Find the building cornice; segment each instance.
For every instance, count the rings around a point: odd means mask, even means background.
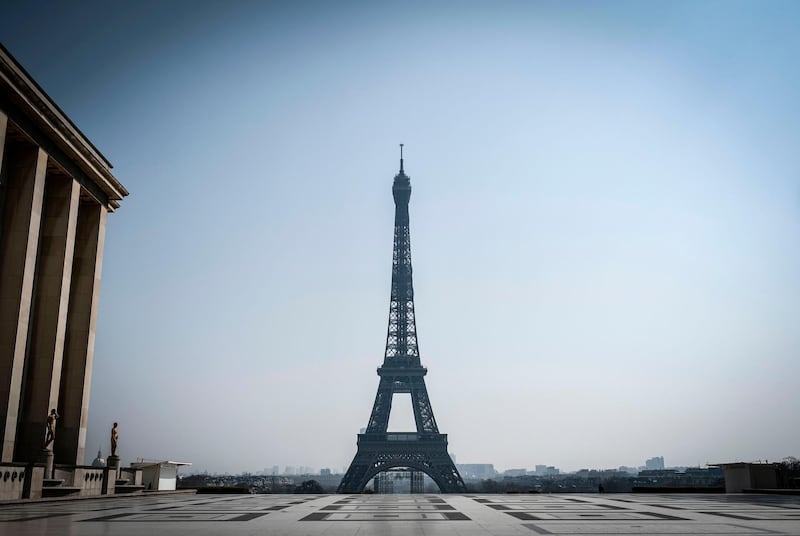
[[[9,98],[29,120],[39,128],[63,153],[75,165],[108,196],[108,208],[112,210],[119,207],[119,202],[129,193],[111,172],[112,165],[86,137],[5,48],[0,43],[0,85]]]

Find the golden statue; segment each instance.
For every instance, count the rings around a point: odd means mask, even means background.
[[[111,456],[116,456],[116,451],[118,443],[119,434],[118,429],[118,423],[114,421],[111,433]]]
[[[57,419],[61,417],[58,414],[55,409],[51,409],[51,411],[47,418],[46,435],[43,449],[47,449],[54,440],[55,438],[55,427]]]

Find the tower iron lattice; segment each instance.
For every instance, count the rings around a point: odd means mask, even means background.
[[[410,179],[404,172],[401,143],[400,172],[395,176],[392,190],[395,206],[394,238],[389,319],[383,366],[377,369],[380,380],[373,407],[365,433],[358,434],[357,452],[338,488],[338,493],[359,493],[378,473],[394,468],[407,468],[419,470],[431,477],[443,493],[458,493],[466,491],[464,483],[447,450],[447,435],[439,432],[424,380],[427,370],[421,363],[416,328],[412,274],[408,207],[411,191]],[[410,393],[417,431],[400,433],[387,432],[393,397],[397,393]]]

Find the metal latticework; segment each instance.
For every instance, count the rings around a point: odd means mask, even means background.
[[[405,467],[425,472],[436,482],[442,492],[465,492],[465,486],[447,451],[447,435],[439,433],[424,380],[427,370],[421,366],[415,320],[408,207],[411,190],[409,177],[404,174],[402,154],[400,172],[395,176],[392,190],[395,204],[395,218],[391,292],[388,331],[383,366],[378,369],[380,381],[366,433],[358,435],[358,451],[338,489],[339,493],[355,493],[363,491],[369,480],[382,471],[398,467]],[[416,433],[387,433],[393,397],[397,393],[410,393],[416,426]]]

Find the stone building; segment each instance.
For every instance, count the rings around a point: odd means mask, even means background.
[[[107,216],[128,193],[111,172],[112,166],[4,47],[0,46],[0,412],[1,464],[40,462],[49,410],[58,409],[57,438],[53,445],[54,463],[74,466],[83,464],[102,261]]]

